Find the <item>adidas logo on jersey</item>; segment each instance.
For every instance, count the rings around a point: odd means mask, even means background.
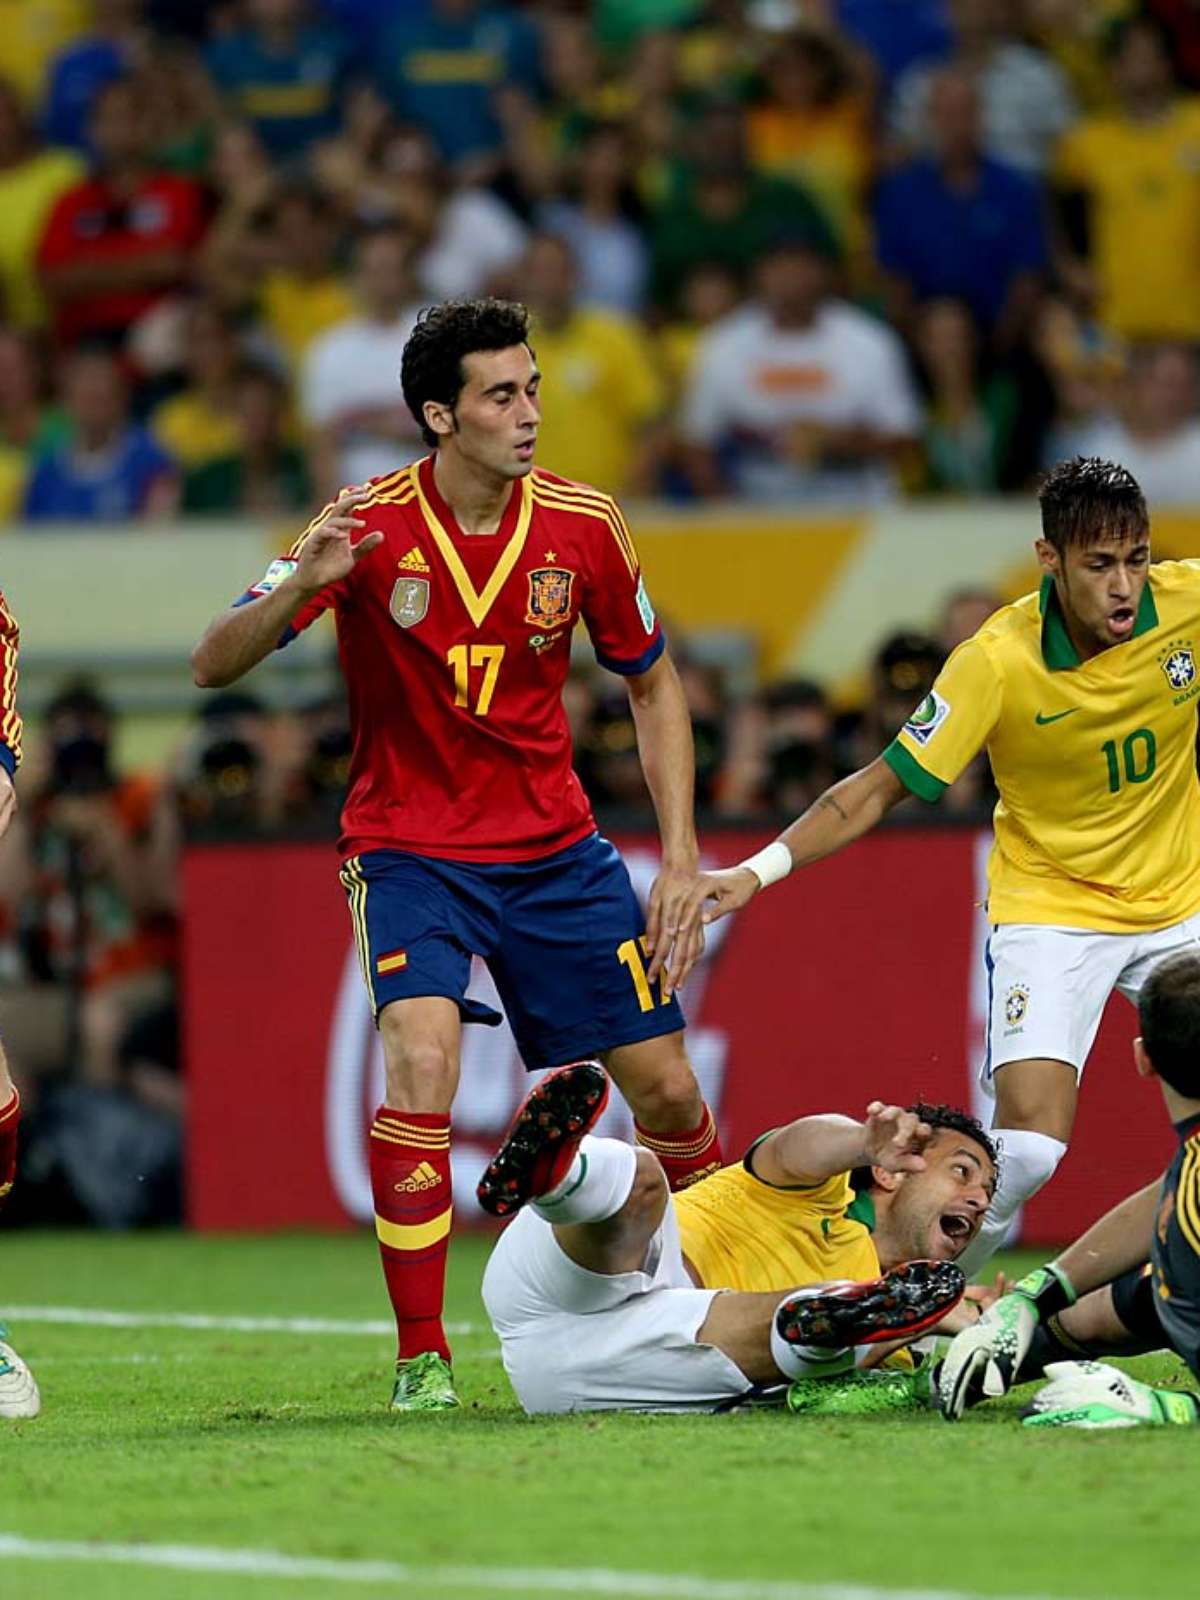
[[[430,569],[419,547],[415,545],[398,561],[398,567],[401,571],[410,572],[429,573]]]
[[[399,1193],[416,1193],[437,1187],[442,1181],[441,1175],[426,1161],[422,1161],[407,1178],[394,1184],[394,1190]]]

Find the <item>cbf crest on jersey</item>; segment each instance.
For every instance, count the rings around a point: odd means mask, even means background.
[[[1172,641],[1165,654],[1160,657],[1160,664],[1170,686],[1177,693],[1181,693],[1189,689],[1196,681],[1197,671],[1190,639],[1186,641]]]
[[[573,580],[576,574],[569,569],[547,566],[529,571],[529,597],[525,622],[551,629],[570,621]]]
[[[410,577],[400,577],[395,581],[388,609],[394,621],[406,630],[422,621],[428,610],[430,591],[429,579]]]

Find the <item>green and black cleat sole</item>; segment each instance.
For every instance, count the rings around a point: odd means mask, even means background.
[[[826,1348],[838,1348],[912,1337],[937,1324],[962,1298],[967,1283],[962,1270],[951,1262],[911,1261],[890,1270],[875,1280],[801,1292],[783,1302],[776,1313],[776,1330],[788,1343]]]
[[[561,1161],[593,1127],[607,1105],[610,1081],[596,1062],[580,1062],[548,1074],[531,1091],[516,1116],[500,1148],[478,1183],[477,1196],[481,1207],[493,1216],[504,1217],[514,1214],[530,1200],[552,1189],[569,1168],[569,1160]]]

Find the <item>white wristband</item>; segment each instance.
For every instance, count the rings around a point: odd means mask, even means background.
[[[738,863],[738,869],[749,869],[759,880],[762,887],[767,887],[785,878],[793,868],[794,863],[792,855],[786,844],[777,839],[754,855]]]

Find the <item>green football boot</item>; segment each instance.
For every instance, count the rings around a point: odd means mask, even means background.
[[[395,1383],[390,1404],[392,1410],[406,1412],[429,1412],[451,1410],[459,1407],[460,1402],[453,1386],[453,1376],[450,1364],[435,1352],[426,1352],[397,1363]]]
[[[786,1402],[788,1410],[797,1414],[824,1416],[854,1416],[931,1409],[934,1403],[929,1363],[915,1370],[880,1368],[824,1378],[806,1378],[794,1381],[788,1388]]]

